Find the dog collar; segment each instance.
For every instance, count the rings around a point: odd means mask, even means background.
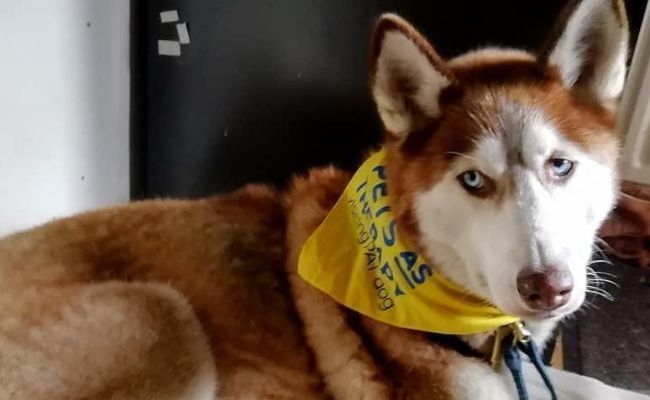
[[[304,280],[327,294],[343,305],[371,318],[398,327],[441,334],[464,335],[488,332],[517,322],[518,318],[504,313],[487,301],[472,294],[462,287],[446,278],[422,257],[407,240],[397,234],[396,222],[389,203],[389,191],[386,178],[386,151],[382,148],[367,159],[355,173],[344,191],[322,223],[307,240],[301,250],[298,263],[298,273]]]
[[[428,332],[430,336],[441,335],[467,335],[494,331],[493,346],[489,361],[494,368],[499,368],[502,359],[513,376],[519,400],[529,400],[523,377],[520,352],[528,356],[542,377],[554,400],[557,396],[541,361],[541,354],[519,318],[504,313],[484,299],[479,298],[445,277],[415,251],[414,247],[397,234],[396,222],[388,200],[389,193],[386,176],[386,151],[382,148],[366,160],[356,172],[330,212],[304,244],[298,260],[298,273],[304,280],[327,294],[343,305],[371,318],[398,327]]]

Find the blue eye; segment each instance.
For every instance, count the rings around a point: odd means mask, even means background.
[[[463,187],[467,190],[472,191],[481,189],[485,184],[485,180],[483,176],[479,171],[474,170],[470,170],[463,173],[458,177]]]
[[[569,175],[572,171],[574,166],[574,162],[566,159],[558,158],[554,158],[549,161],[551,171],[553,176],[561,178]]]

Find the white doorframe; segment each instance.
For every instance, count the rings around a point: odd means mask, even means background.
[[[639,183],[650,184],[650,52],[650,7],[646,6],[643,22],[640,30],[621,105],[618,124],[618,129],[624,137],[624,142],[621,163],[622,178],[631,181]]]

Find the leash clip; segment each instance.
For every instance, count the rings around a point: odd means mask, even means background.
[[[526,329],[524,325],[521,321],[517,321],[509,325],[513,333],[513,345],[520,343],[528,343],[532,335],[531,332]]]
[[[490,359],[491,366],[495,369],[499,369],[504,353],[504,339],[511,335],[512,337],[512,347],[516,347],[518,343],[528,343],[532,335],[525,327],[521,321],[517,321],[515,322],[497,329],[495,333],[494,342]]]
[[[501,352],[506,365],[510,371],[516,387],[519,400],[529,400],[529,396],[525,384],[520,351],[528,357],[542,379],[550,394],[552,400],[559,400],[552,383],[545,369],[545,366],[541,358],[541,353],[538,348],[532,337],[531,333],[527,330],[522,322],[519,321],[509,325],[511,331],[512,339],[505,337],[502,339]],[[512,344],[509,343],[511,339]]]

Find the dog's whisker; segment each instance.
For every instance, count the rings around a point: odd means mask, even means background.
[[[579,309],[577,310],[579,311],[586,315],[588,310],[594,309],[595,310],[599,310],[599,307],[590,301],[589,300],[585,300],[582,307]]]
[[[592,267],[589,265],[587,265],[587,273],[595,274],[599,275],[608,276],[615,278],[619,277],[615,274],[609,272],[601,271],[597,271]]]
[[[610,284],[616,288],[620,288],[620,285],[615,281],[613,279],[617,279],[617,276],[613,274],[605,272],[599,272],[590,266],[587,266],[587,272],[586,270],[588,288],[591,287],[602,289],[601,287],[605,284]],[[611,277],[612,279],[607,279]]]
[[[592,278],[588,280],[590,281],[588,282],[593,282],[597,284],[606,283],[606,284],[610,284],[618,288],[620,288],[620,284],[619,284],[616,282],[608,279],[602,278]]]
[[[604,250],[601,248],[595,243],[593,243],[593,245],[595,252],[597,252],[599,256],[605,259],[608,259],[608,257]]]
[[[599,260],[594,260],[590,261],[588,265],[598,265],[603,264],[612,266],[614,265],[611,261],[598,259]]]
[[[591,287],[587,289],[587,293],[593,294],[594,295],[599,296],[610,301],[614,301],[614,297],[608,292],[605,290],[601,288],[595,287]]]
[[[593,289],[603,291],[607,292],[606,291],[606,290],[602,288],[596,287],[589,285],[588,286],[587,284],[586,289]]]
[[[597,236],[596,235],[595,239],[599,244],[608,249],[611,250],[612,248],[606,241],[601,238]],[[603,250],[602,247],[601,250]]]

